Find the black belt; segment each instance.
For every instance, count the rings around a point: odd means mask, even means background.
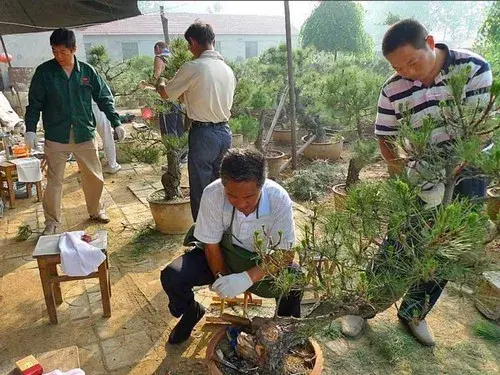
[[[205,122],[193,120],[192,123],[192,125],[205,126],[217,126],[226,125],[227,123],[227,121],[215,123],[213,122]]]

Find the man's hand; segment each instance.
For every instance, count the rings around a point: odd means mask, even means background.
[[[220,298],[233,298],[240,294],[244,292],[254,284],[246,271],[245,272],[237,273],[219,277],[213,284],[211,288],[214,291],[218,294]]]
[[[126,132],[124,127],[122,126],[124,125],[120,125],[116,127],[115,126],[114,130],[116,134],[117,138],[118,141],[121,142],[125,139],[126,135]]]
[[[37,150],[37,137],[35,132],[26,132],[25,137],[25,142],[29,149],[33,150]]]

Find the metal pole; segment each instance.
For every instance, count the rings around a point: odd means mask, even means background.
[[[170,44],[169,39],[168,23],[168,19],[164,16],[164,7],[162,6],[160,6],[160,14],[162,25],[164,37],[165,44],[166,42],[168,46]]]
[[[6,46],[2,35],[0,35],[0,41],[2,45],[4,52],[5,53],[9,68],[13,69],[10,61],[8,58],[8,54]],[[17,90],[15,90],[18,101],[19,106],[21,113],[22,116],[24,116],[24,111],[19,94]],[[10,86],[13,86],[11,82],[8,82],[12,85]]]
[[[285,17],[286,39],[287,50],[288,76],[290,107],[291,135],[292,149],[292,169],[296,170],[297,166],[296,132],[295,113],[295,84],[294,79],[293,58],[292,51],[291,28],[290,19],[289,4],[289,0],[284,0]]]

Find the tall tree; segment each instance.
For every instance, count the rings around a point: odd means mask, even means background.
[[[478,44],[477,46],[480,52],[483,53],[492,66],[494,72],[498,74],[500,71],[500,2],[494,2],[489,8],[485,19],[479,31],[478,40]]]
[[[371,53],[373,48],[372,40],[364,30],[363,26],[364,18],[364,11],[361,5],[352,1],[321,1],[311,15],[304,24],[301,31],[302,42],[304,46],[313,46],[320,51],[333,52],[336,57],[339,52],[344,53],[362,54],[367,52]]]

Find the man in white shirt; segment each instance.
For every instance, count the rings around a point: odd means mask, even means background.
[[[161,83],[156,89],[162,98],[174,100],[183,98],[188,117],[192,120],[192,126],[189,133],[189,147],[188,162],[191,208],[194,222],[196,221],[202,194],[205,187],[219,177],[219,168],[222,157],[231,146],[231,132],[228,125],[228,121],[230,117],[236,81],[233,71],[224,61],[221,55],[214,50],[215,35],[211,25],[200,22],[196,22],[189,27],[183,36],[188,42],[190,52],[194,55],[195,59],[184,64],[170,81]]]
[[[258,265],[257,255],[254,250],[254,233],[271,238],[276,242],[281,232],[280,249],[291,249],[295,239],[292,202],[287,192],[278,184],[266,178],[266,160],[260,152],[250,150],[230,149],[223,158],[220,171],[221,178],[213,182],[204,189],[194,235],[188,233],[184,244],[199,240],[197,247],[170,263],[161,273],[162,285],[169,298],[169,310],[174,317],[182,317],[169,335],[169,343],[178,344],[188,339],[194,326],[204,315],[204,308],[194,300],[193,287],[212,284],[212,289],[222,298],[232,298],[248,290],[264,298],[275,298],[279,297],[270,280],[264,279],[264,272]],[[281,299],[278,308],[278,315],[300,317],[301,290],[296,290]],[[297,265],[290,265],[298,272]]]

